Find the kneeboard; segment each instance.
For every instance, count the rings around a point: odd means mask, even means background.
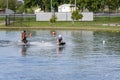
[[[65,42],[62,42],[58,45],[62,45],[62,46],[66,44]]]

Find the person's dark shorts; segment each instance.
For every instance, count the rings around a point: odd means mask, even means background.
[[[22,41],[22,42],[27,43],[28,42],[25,37]]]

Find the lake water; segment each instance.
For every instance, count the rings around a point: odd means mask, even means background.
[[[22,46],[20,41],[20,37],[21,31],[0,31],[0,80],[120,80],[120,33],[116,32],[104,32],[92,31],[62,30],[56,30],[56,36],[53,37],[51,33],[52,33],[52,31],[46,30],[30,30],[32,31],[27,31],[28,33],[32,33],[32,37],[29,37],[28,39],[31,45],[29,46]],[[59,33],[63,36],[63,40],[66,42],[66,46],[59,46],[56,44],[56,40]]]

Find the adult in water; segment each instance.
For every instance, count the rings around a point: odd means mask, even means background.
[[[21,38],[22,40],[21,41],[26,44],[28,42],[27,37],[26,31],[24,30],[21,34]]]
[[[57,44],[61,45],[65,45],[67,43],[63,42],[63,39],[61,35],[59,35],[57,39]]]
[[[63,41],[63,39],[61,35],[59,35],[57,39],[57,43],[60,45]]]

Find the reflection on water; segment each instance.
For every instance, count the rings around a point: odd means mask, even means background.
[[[61,47],[58,47],[56,52],[58,53],[56,54],[62,54],[63,49],[64,51],[65,46],[60,46]]]
[[[21,48],[21,52],[22,56],[26,56],[27,48],[28,50],[29,46],[22,45]]]
[[[11,41],[5,40],[0,40],[0,46],[2,47],[9,46],[10,42]]]
[[[83,31],[78,31],[72,30],[74,31],[64,30],[56,30],[56,36],[53,36],[49,30],[38,30],[36,31],[32,30],[33,36],[27,39],[30,41],[30,46],[26,46],[20,45],[18,44],[20,40],[20,35],[21,31],[0,31],[0,70],[0,80],[120,80],[120,33],[115,32],[111,32]],[[66,44],[65,46],[58,46],[56,43],[57,36],[58,34],[62,35]]]

